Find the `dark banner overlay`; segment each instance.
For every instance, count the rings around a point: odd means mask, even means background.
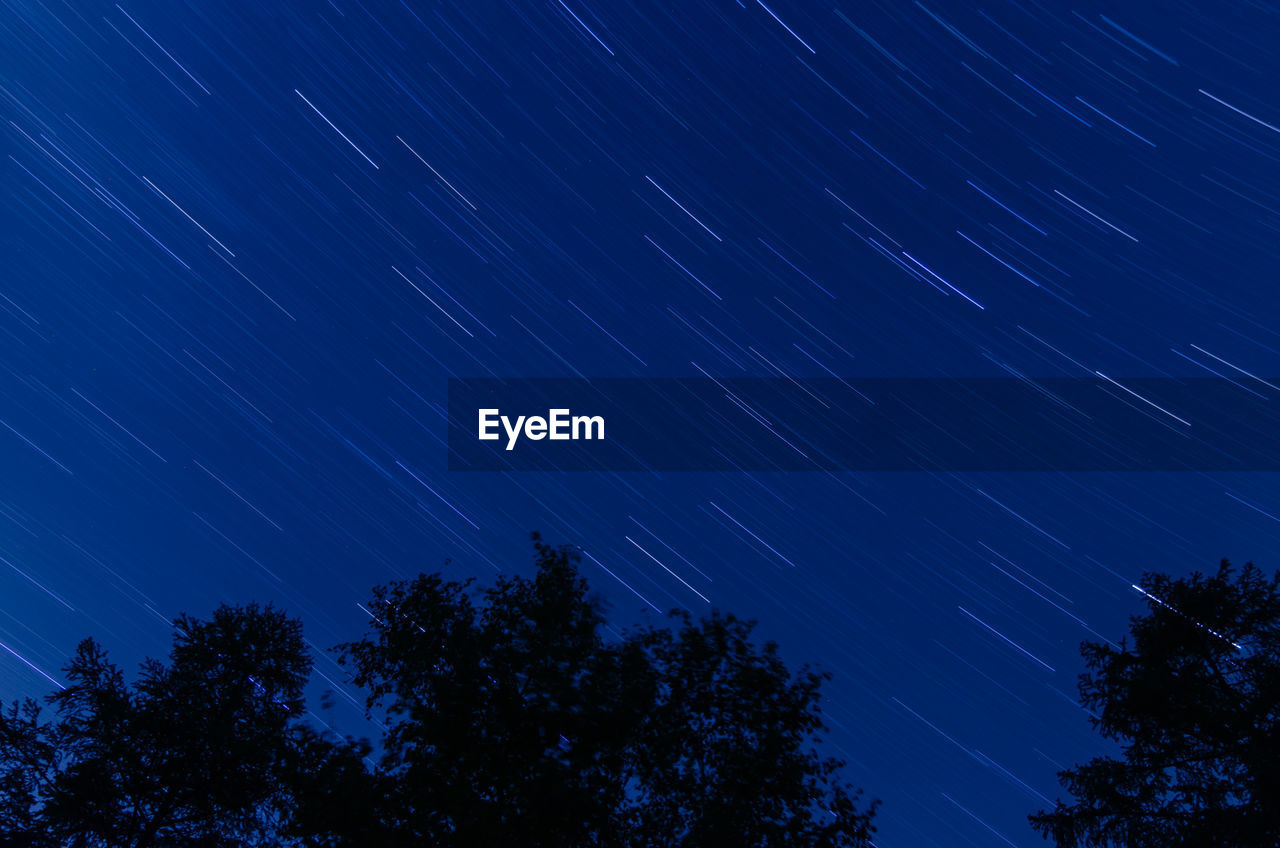
[[[1114,378],[1100,375],[1095,378],[855,379],[674,378],[670,379],[454,379],[449,381],[449,470],[464,471],[1280,471],[1280,380],[1199,378]]]

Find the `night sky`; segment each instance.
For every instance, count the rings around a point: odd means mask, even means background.
[[[79,638],[97,636],[125,666],[166,651],[173,616],[259,599],[301,615],[317,652],[317,688],[340,693],[315,720],[362,734],[361,713],[326,647],[359,634],[370,586],[425,570],[481,579],[529,567],[528,531],[584,547],[584,574],[606,595],[618,626],[711,605],[756,619],[792,662],[814,661],[835,674],[824,701],[834,747],[854,780],[883,801],[879,846],[1038,845],[1024,817],[1057,797],[1056,770],[1103,750],[1074,697],[1081,639],[1119,638],[1141,601],[1131,586],[1145,569],[1184,574],[1227,557],[1274,568],[1280,492],[1267,474],[1139,473],[471,473],[446,471],[448,377],[735,377],[1232,376],[1261,391],[1280,368],[1280,92],[1280,9],[1259,3],[751,2],[148,2],[4,1],[0,15],[0,696],[45,694]]]

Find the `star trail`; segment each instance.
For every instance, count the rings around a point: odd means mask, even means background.
[[[1219,378],[1259,402],[1280,396],[1280,94],[1280,7],[1254,3],[798,2],[635,3],[624,1],[4,2],[0,6],[0,239],[0,696],[46,694],[78,641],[92,634],[126,667],[165,650],[176,614],[205,615],[221,602],[271,601],[302,617],[316,655],[315,722],[359,735],[364,713],[327,647],[357,634],[372,585],[436,569],[457,580],[529,567],[527,532],[583,548],[582,571],[609,601],[612,626],[660,619],[662,610],[722,608],[757,620],[791,663],[814,662],[835,674],[824,699],[831,747],[881,809],[877,846],[1040,845],[1025,817],[1060,795],[1056,771],[1104,751],[1075,695],[1082,639],[1118,640],[1145,598],[1134,587],[1147,569],[1181,575],[1229,557],[1267,567],[1280,535],[1280,490],[1268,473],[901,472],[817,471],[509,473],[449,470],[449,378],[1090,378],[1125,389],[1140,378]],[[1182,417],[1139,393],[1132,402],[1176,426]]]

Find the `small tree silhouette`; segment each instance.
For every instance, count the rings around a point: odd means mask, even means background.
[[[1121,846],[1128,848],[1276,848],[1280,840],[1280,573],[1269,579],[1250,563],[1237,573],[1224,559],[1216,574],[1175,580],[1161,574],[1146,574],[1141,585],[1150,611],[1131,620],[1132,647],[1085,642],[1081,649],[1089,670],[1080,677],[1080,695],[1096,730],[1124,746],[1120,757],[1100,757],[1058,775],[1075,800],[1029,817],[1034,827],[1062,847]]]

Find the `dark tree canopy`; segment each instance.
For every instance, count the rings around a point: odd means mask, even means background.
[[[589,596],[572,552],[536,541],[537,573],[533,579],[503,578],[473,601],[469,586],[426,576],[375,590],[373,627],[364,639],[341,647],[342,658],[368,693],[370,713],[387,724],[380,771],[393,777],[390,815],[412,844],[558,846],[852,846],[869,844],[871,810],[857,807],[858,792],[839,780],[839,763],[816,752],[816,735],[823,730],[817,701],[824,676],[806,668],[791,674],[772,643],[759,648],[750,641],[752,624],[719,613],[700,620],[681,615],[677,628],[643,628],[606,641],[601,603]]]
[[[842,764],[819,753],[821,675],[806,667],[790,672],[773,644],[754,645],[751,624],[727,615],[677,616],[673,627],[643,627],[607,637],[601,603],[590,594],[571,550],[544,545],[535,536],[536,576],[502,578],[485,590],[427,575],[375,589],[371,627],[363,638],[335,649],[367,696],[369,715],[384,732],[375,744],[321,734],[306,720],[303,690],[312,668],[298,622],[269,607],[219,608],[209,622],[179,618],[168,663],[148,661],[131,684],[94,641],[85,640],[66,669],[69,687],[48,697],[50,710],[28,700],[0,713],[0,846],[111,848],[230,848],[234,846],[486,846],[532,848],[700,848],[704,846],[829,848],[869,845],[874,804],[863,806],[839,773]]]
[[[207,623],[184,616],[177,620],[168,664],[148,659],[132,686],[94,640],[83,640],[65,671],[69,686],[49,697],[54,718],[46,721],[36,701],[15,704],[0,720],[0,838],[10,845],[133,848],[145,846],[232,846],[254,844],[273,832],[288,809],[284,777],[292,750],[290,732],[303,713],[302,691],[311,669],[299,622],[276,610],[254,606],[242,608],[221,607]]]
[[[1080,694],[1097,731],[1122,746],[1121,756],[1098,758],[1059,774],[1064,786],[1076,800],[1030,817],[1035,828],[1064,848],[1083,846],[1125,846],[1129,848],[1274,848],[1280,844],[1280,573],[1269,579],[1250,563],[1237,571],[1224,559],[1216,573],[1175,580],[1160,574],[1148,574],[1141,584],[1150,611],[1131,620],[1131,640],[1118,647],[1086,642],[1082,648],[1088,671],[1080,677]]]

